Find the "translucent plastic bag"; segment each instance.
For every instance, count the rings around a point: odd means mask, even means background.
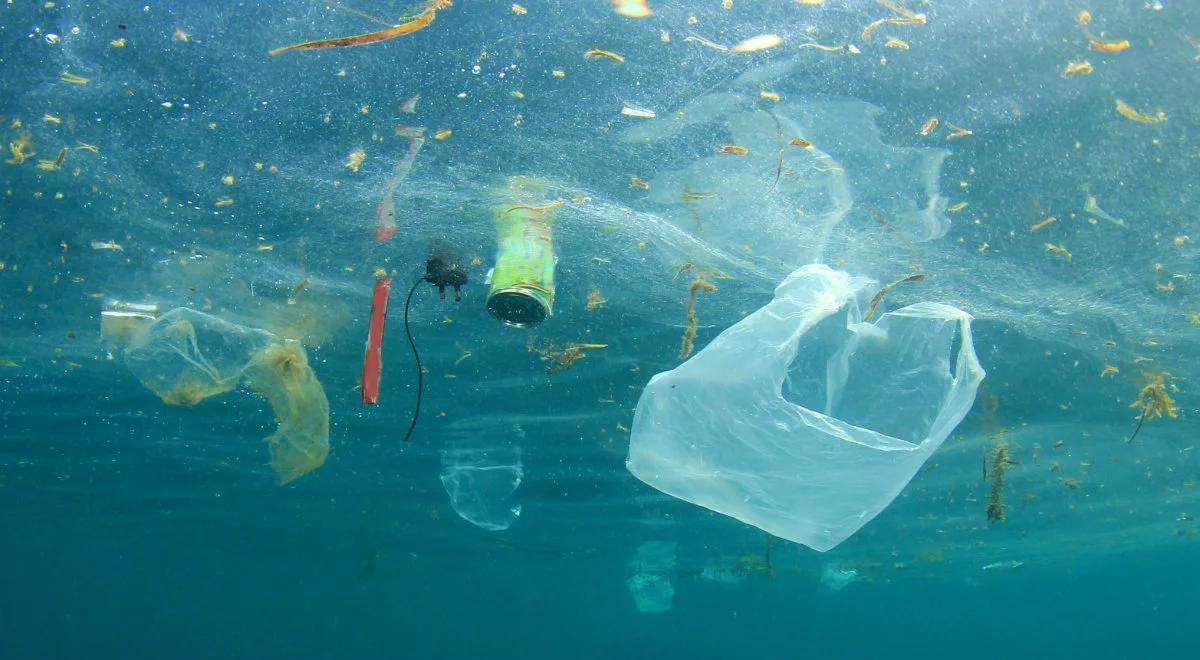
[[[272,468],[283,485],[321,466],[329,453],[329,405],[322,387],[309,365],[303,347],[295,341],[282,339],[264,330],[237,325],[214,316],[186,308],[176,308],[156,318],[149,314],[131,315],[123,311],[104,313],[105,338],[117,348],[124,342],[124,361],[136,377],[167,404],[188,406],[235,389],[244,378],[252,389],[267,398],[279,424],[277,431],[265,439],[270,449]]]
[[[500,531],[508,529],[520,517],[521,505],[516,501],[515,494],[524,477],[520,449],[498,447],[490,449],[443,449],[441,480],[455,512],[465,520],[485,530]]]
[[[823,551],[833,548],[862,527],[887,506],[969,411],[984,373],[974,353],[968,313],[941,304],[919,303],[883,315],[872,322],[861,322],[863,301],[877,289],[873,281],[814,264],[796,270],[777,287],[773,301],[721,334],[685,364],[653,377],[638,402],[626,467],[642,481],[670,495],[741,520],[777,536]]]

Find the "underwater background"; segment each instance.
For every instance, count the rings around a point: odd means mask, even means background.
[[[787,0],[432,2],[7,2],[0,12],[0,416],[0,657],[979,657],[1193,657],[1195,648],[1200,311],[1196,266],[1200,239],[1200,4],[1180,0],[990,1]],[[885,284],[919,273],[878,300],[881,312],[928,300],[965,310],[985,377],[964,419],[884,511],[835,548],[822,553],[654,489],[625,468],[631,445],[650,435],[634,416],[649,379],[700,355],[725,330],[755,316],[790,272],[816,262]],[[554,313],[533,328],[508,327],[487,312],[488,275],[498,259],[496,218],[518,208],[553,227]],[[407,318],[425,370],[420,420],[404,443],[419,390],[403,323],[405,299],[433,251],[453,257],[469,277],[460,301],[417,283]],[[378,404],[363,405],[363,362],[376,280],[394,277]],[[716,395],[694,405],[696,419],[753,422],[759,410]],[[373,44],[267,53],[283,46],[386,29],[410,26]],[[884,393],[872,410],[901,408]]]

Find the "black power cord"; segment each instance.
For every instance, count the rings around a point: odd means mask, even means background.
[[[413,353],[417,369],[417,395],[414,413],[409,427],[402,441],[408,442],[417,424],[420,412],[423,394],[423,371],[418,350],[411,332],[409,321],[409,312],[412,298],[421,283],[428,282],[438,288],[440,296],[444,298],[447,285],[453,288],[456,301],[461,301],[461,286],[468,282],[468,273],[446,254],[431,257],[427,260],[425,274],[414,283],[406,299],[404,310],[404,326],[407,338]]]

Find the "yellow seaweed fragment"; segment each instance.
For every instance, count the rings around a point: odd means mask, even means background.
[[[765,90],[761,90],[758,96],[762,99],[774,102],[779,102],[781,99],[780,95],[776,92]]]
[[[1057,218],[1054,216],[1050,216],[1045,219],[1035,224],[1030,227],[1030,233],[1035,233],[1041,230],[1057,221]]]
[[[680,359],[687,359],[694,350],[694,342],[698,329],[698,318],[695,307],[697,294],[701,292],[707,293],[717,291],[717,287],[700,276],[697,276],[690,285],[688,297],[686,301],[687,319],[687,325],[681,341],[681,350],[679,355]]]
[[[269,50],[268,55],[273,56],[295,50],[309,50],[364,45],[378,42],[414,33],[426,27],[432,23],[438,10],[452,6],[452,0],[428,0],[419,14],[407,21],[373,32],[345,37],[318,40],[295,44]]]
[[[1050,253],[1057,254],[1064,256],[1068,263],[1072,262],[1073,256],[1071,252],[1061,244],[1056,245],[1048,242],[1044,244],[1045,250]]]
[[[527,8],[519,4],[513,3],[510,9],[515,15],[522,16],[526,15],[528,12]]]
[[[1156,124],[1166,120],[1166,114],[1160,110],[1153,115],[1149,115],[1139,112],[1122,100],[1118,98],[1115,102],[1117,112],[1127,118],[1140,123],[1149,124]]]
[[[947,211],[951,213],[956,213],[961,211],[968,207],[968,202],[959,202],[947,208]]]
[[[920,130],[920,134],[923,136],[929,136],[939,126],[939,119],[936,117],[932,117],[923,124]]]
[[[40,160],[37,166],[39,170],[48,171],[55,171],[61,168],[63,162],[68,151],[68,148],[64,147],[59,152],[55,159],[51,160]]]
[[[888,47],[894,48],[902,50],[909,50],[910,48],[908,43],[898,38],[892,37],[887,40],[884,45]]]
[[[973,135],[974,134],[972,130],[957,126],[951,123],[947,122],[947,126],[952,132],[947,135],[947,139],[955,139]]]
[[[649,183],[639,177],[635,175],[631,177],[631,185],[640,188],[645,189],[649,189]]]
[[[768,33],[754,36],[744,40],[736,44],[730,48],[730,52],[739,53],[747,53],[770,49],[778,46],[783,43],[783,38],[775,34]]]
[[[872,35],[876,30],[884,25],[904,25],[923,24],[927,23],[925,14],[914,14],[911,16],[886,18],[877,20],[867,25],[862,32],[862,40],[869,41]]]
[[[587,311],[594,311],[604,305],[607,301],[602,295],[598,286],[594,286],[587,297],[585,306]]]
[[[90,79],[81,77],[66,71],[64,71],[60,76],[60,80],[69,84],[84,85],[89,84]]]
[[[585,52],[583,56],[586,59],[608,58],[618,63],[625,63],[625,58],[621,55],[611,51],[593,48]]]
[[[748,154],[748,149],[742,146],[729,144],[725,144],[720,148],[720,152],[723,153],[739,156],[744,156]]]
[[[798,48],[811,48],[826,52],[839,52],[846,47],[842,44],[826,45],[814,42],[808,42],[799,45]]]
[[[25,150],[31,148],[32,140],[28,133],[19,135],[17,139],[9,143],[11,157],[4,162],[11,165],[17,165],[37,154]]]
[[[446,140],[451,137],[453,131],[449,128],[445,128],[437,131],[433,136],[435,140],[442,141]]]
[[[360,146],[350,153],[344,166],[354,172],[358,172],[361,165],[364,161],[366,157],[365,151]]]
[[[1136,437],[1146,419],[1151,418],[1161,418],[1164,414],[1170,418],[1178,418],[1178,412],[1174,401],[1166,391],[1165,378],[1169,375],[1161,373],[1146,373],[1146,383],[1141,390],[1137,399],[1131,404],[1130,408],[1141,408],[1138,424],[1130,438],[1125,441],[1130,444]]]
[[[1102,52],[1118,52],[1126,50],[1131,47],[1129,40],[1105,41],[1099,41],[1093,40],[1088,42],[1091,50]]]
[[[709,48],[723,52],[729,52],[729,47],[719,44],[700,36],[694,35],[690,35],[683,40],[686,42],[694,42]]]
[[[1117,375],[1120,371],[1118,367],[1109,364],[1105,364],[1100,374],[1100,378]]]
[[[1067,64],[1062,73],[1062,77],[1071,77],[1077,75],[1083,75],[1090,74],[1094,71],[1093,67],[1089,62],[1085,61],[1076,62],[1072,61]]]
[[[220,197],[215,200],[215,207],[222,207],[231,205],[235,202],[232,198],[228,197]]]

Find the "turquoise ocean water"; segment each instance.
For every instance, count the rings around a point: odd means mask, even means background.
[[[369,45],[267,54],[287,44],[369,32],[422,16],[423,7],[387,2],[10,2],[0,6],[0,359],[0,657],[323,658],[428,657],[838,658],[1193,657],[1195,653],[1200,312],[1200,190],[1200,4],[1181,1],[649,1],[650,17],[621,16],[607,0],[454,1],[418,32]],[[984,378],[969,413],[885,510],[837,547],[821,553],[652,488],[626,469],[638,400],[652,375],[679,367],[694,283],[716,285],[694,295],[696,352],[771,301],[776,284],[813,262],[885,283],[920,273],[882,298],[880,312],[927,300],[968,311]],[[552,316],[534,328],[506,327],[486,311],[487,277],[497,258],[495,213],[523,204],[552,219],[557,289]],[[419,285],[408,317],[425,369],[421,419],[407,444],[418,376],[402,325],[404,296],[423,273],[431,244],[456,257],[470,278],[460,302]],[[329,412],[314,398],[274,399],[252,365],[263,346],[301,348]],[[296,421],[328,429],[329,455],[281,486],[264,438]],[[394,277],[378,405],[362,405],[361,376],[372,289],[380,272]],[[177,307],[204,314],[164,331],[177,348],[195,328],[195,353],[146,353],[131,336]],[[759,411],[725,395],[687,402],[697,419],[745,421],[748,453]],[[203,390],[175,380],[186,364],[227,378]],[[876,419],[906,414],[899,390],[870,401]],[[396,235],[377,241],[377,205],[394,203]],[[144,320],[108,320],[102,337],[102,312],[135,310]],[[770,49],[736,45],[761,34],[780,38]],[[831,507],[852,488],[824,483]]]

